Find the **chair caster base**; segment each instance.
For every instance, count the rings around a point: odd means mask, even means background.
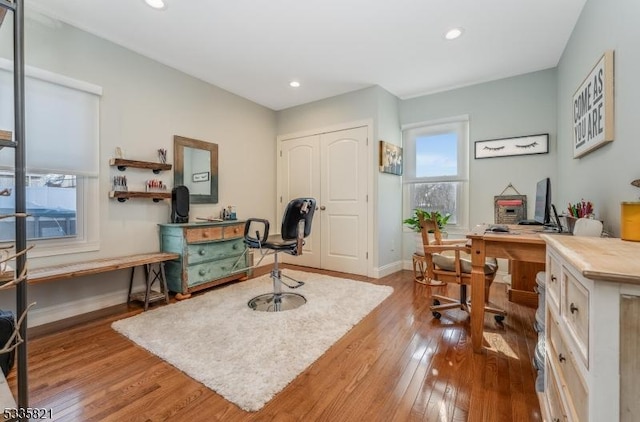
[[[434,318],[439,320],[441,317],[441,313],[437,312],[432,312],[432,314]]]
[[[505,317],[504,315],[494,315],[494,318],[496,322],[500,323],[504,321]]]
[[[303,305],[307,302],[306,298],[299,294],[287,292],[277,294],[271,293],[260,295],[251,299],[248,303],[248,306],[255,311],[272,312],[278,312],[295,309]]]

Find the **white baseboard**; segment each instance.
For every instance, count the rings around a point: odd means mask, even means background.
[[[373,270],[372,278],[381,278],[399,271],[403,269],[404,265],[402,261],[396,261],[398,262],[391,263],[381,267],[375,268]]]
[[[84,314],[120,304],[126,303],[128,290],[113,292],[98,296],[93,296],[44,308],[38,308],[37,304],[28,312],[28,326],[33,327]]]

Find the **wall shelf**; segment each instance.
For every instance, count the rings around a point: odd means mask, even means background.
[[[13,136],[11,131],[4,130],[0,130],[0,140],[8,141],[12,141]]]
[[[146,169],[152,170],[154,174],[158,174],[160,171],[171,170],[172,166],[171,164],[163,163],[152,162],[132,160],[125,159],[119,158],[112,158],[109,162],[110,166],[115,166],[121,171],[125,171],[127,167]]]
[[[133,198],[144,198],[151,199],[155,202],[158,202],[164,199],[171,199],[171,192],[149,192],[127,191],[109,191],[109,198],[116,198],[120,202],[124,202],[128,199]]]

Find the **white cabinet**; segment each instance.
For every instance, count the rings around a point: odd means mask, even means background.
[[[553,235],[542,235],[547,243],[546,306],[546,331],[545,390],[539,395],[544,419],[549,422],[564,421],[590,422],[640,421],[640,366],[638,359],[640,348],[640,243],[610,238],[593,238]]]

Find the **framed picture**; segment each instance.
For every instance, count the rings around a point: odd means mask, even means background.
[[[614,140],[614,55],[612,50],[605,52],[584,80],[573,96],[572,110],[573,140],[573,157],[578,158]]]
[[[402,153],[402,148],[398,146],[381,140],[379,148],[379,168],[380,172],[393,174],[396,175],[402,175],[403,166],[402,161],[403,160]]]
[[[476,159],[536,154],[543,154],[549,152],[549,134],[538,134],[534,135],[489,140],[477,141],[474,143]]]
[[[194,173],[192,176],[192,181],[195,182],[204,182],[209,181],[210,177],[210,172],[201,172],[199,173]]]

